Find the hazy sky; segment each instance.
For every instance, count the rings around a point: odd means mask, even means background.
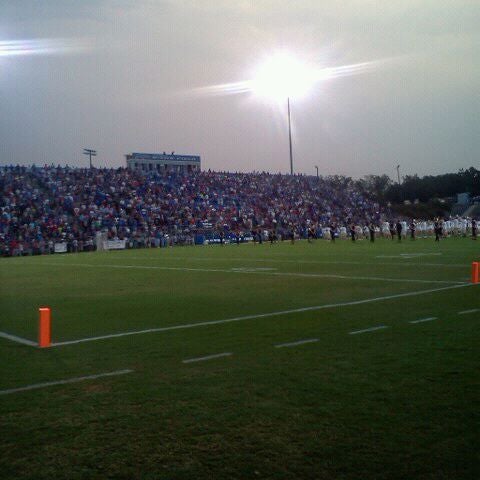
[[[316,164],[322,174],[344,174],[357,177],[372,173],[396,176],[395,165],[400,164],[401,174],[436,174],[471,166],[479,168],[480,134],[480,0],[343,0],[339,1],[317,0],[103,0],[0,0],[0,164],[60,163],[79,166],[89,164],[81,149],[87,147],[98,149],[97,165],[113,167],[125,165],[124,154],[132,152],[171,152],[201,155],[203,168],[216,170],[288,172],[289,168],[286,104],[280,106],[248,93],[232,95],[207,95],[202,87],[247,80],[263,59],[282,49],[320,67],[335,67],[363,62],[375,62],[366,73],[320,81],[305,99],[292,99],[294,170],[314,175]],[[22,46],[25,40],[33,51],[24,55],[10,55]]]

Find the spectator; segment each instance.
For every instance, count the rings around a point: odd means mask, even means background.
[[[287,238],[293,226],[301,236],[306,236],[309,228],[323,232],[323,227],[333,224],[346,225],[349,219],[357,224],[381,223],[385,215],[378,204],[355,189],[352,180],[342,177],[316,177],[258,173],[199,172],[188,174],[167,172],[143,174],[125,169],[80,169],[50,166],[40,167],[7,166],[0,168],[0,251],[2,255],[13,255],[54,253],[54,243],[65,242],[73,252],[94,250],[96,233],[105,232],[106,238],[125,240],[129,247],[162,247],[173,244],[192,244],[195,233],[207,231],[220,233],[225,240],[237,232],[243,237],[249,231],[259,232],[257,239],[262,240],[262,231],[274,231],[279,238]]]

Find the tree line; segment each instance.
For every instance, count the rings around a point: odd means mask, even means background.
[[[434,176],[430,175],[420,177],[417,175],[406,175],[401,183],[394,182],[388,175],[368,175],[360,179],[355,181],[357,188],[366,193],[374,196],[378,201],[382,202],[400,203],[406,200],[413,201],[427,202],[436,198],[440,198],[455,197],[457,193],[469,192],[473,198],[480,195],[480,170],[471,167],[467,169],[461,169],[456,173],[448,173]]]

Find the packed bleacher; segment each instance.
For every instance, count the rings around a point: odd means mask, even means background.
[[[84,169],[48,166],[43,167],[5,166],[0,168],[0,256],[53,253],[57,244],[64,244],[68,252],[89,251],[97,248],[96,238],[101,231],[105,239],[123,241],[127,248],[193,243],[200,236],[252,238],[259,232],[274,231],[278,238],[286,238],[294,228],[300,237],[305,236],[312,227],[320,236],[324,228],[333,222],[339,226],[352,224],[365,225],[372,222],[379,226],[386,218],[385,212],[375,201],[356,190],[352,181],[344,177],[321,177],[259,173],[230,173],[209,171],[187,174],[163,173],[142,174],[125,169]]]

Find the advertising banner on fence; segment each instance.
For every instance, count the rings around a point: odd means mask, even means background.
[[[54,248],[54,252],[57,253],[67,253],[67,243],[55,243]]]
[[[118,240],[108,240],[103,242],[103,248],[106,250],[121,249],[125,249],[126,247],[126,240],[120,240],[116,239]]]

